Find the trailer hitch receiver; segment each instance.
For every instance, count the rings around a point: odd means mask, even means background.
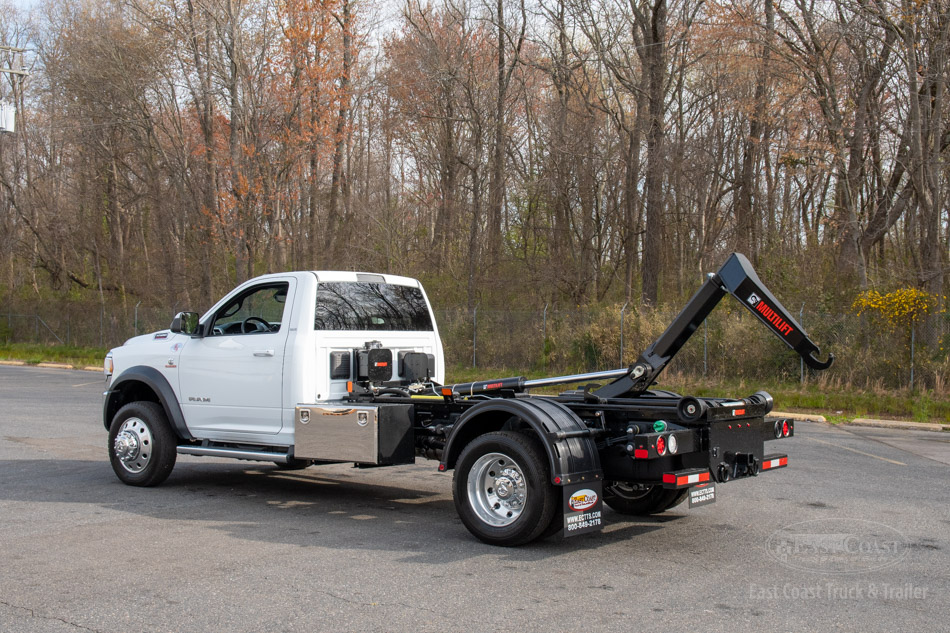
[[[723,483],[736,478],[747,476],[757,476],[760,468],[760,462],[752,453],[726,452],[724,456],[725,460],[719,464],[717,471],[717,478],[719,482]]]

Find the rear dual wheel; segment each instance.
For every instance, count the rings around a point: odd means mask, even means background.
[[[453,486],[456,509],[463,523],[472,534],[484,542],[495,545],[515,546],[527,543],[543,535],[552,524],[557,505],[556,489],[550,482],[550,470],[545,453],[536,438],[522,433],[502,431],[480,436],[468,444],[462,452],[456,465]]]
[[[620,514],[638,516],[656,514],[672,508],[680,504],[685,500],[689,489],[666,489],[658,485],[639,487],[621,482],[605,482],[603,496],[604,503]]]

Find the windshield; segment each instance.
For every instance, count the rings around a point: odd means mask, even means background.
[[[320,282],[317,293],[314,328],[318,330],[372,330],[395,331],[434,331],[426,301],[420,288],[407,286],[379,283],[357,282]]]

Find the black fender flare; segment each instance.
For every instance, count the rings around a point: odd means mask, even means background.
[[[467,443],[482,434],[499,430],[512,417],[517,417],[536,432],[549,459],[552,482],[557,486],[593,480],[602,480],[603,476],[597,448],[588,428],[579,417],[564,405],[551,399],[542,397],[516,398],[501,398],[483,401],[466,410],[455,423],[446,442],[439,470],[444,471],[455,467],[458,458]]]
[[[155,396],[153,400],[162,406],[175,434],[183,440],[190,440],[194,439],[187,427],[180,405],[173,389],[164,375],[155,368],[148,366],[134,366],[124,371],[114,379],[105,395],[103,407],[103,421],[105,428],[109,429],[113,418],[121,405],[138,398],[123,398],[124,393],[135,383],[140,383],[149,389]]]

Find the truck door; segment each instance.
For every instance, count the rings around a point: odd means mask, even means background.
[[[282,391],[284,362],[294,296],[295,280],[278,278],[260,282],[239,292],[203,321],[206,336],[187,342],[178,361],[182,410],[189,428],[196,437],[219,439],[245,434],[271,435],[280,432],[282,425]]]

